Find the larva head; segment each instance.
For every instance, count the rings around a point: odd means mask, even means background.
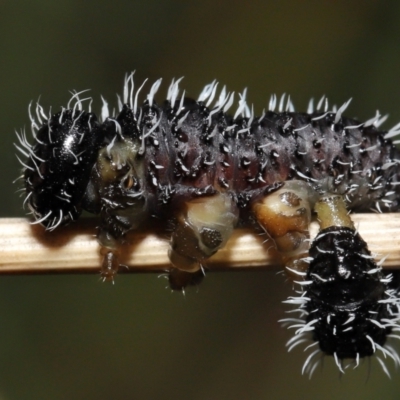
[[[98,122],[93,114],[77,110],[64,110],[54,115],[40,127],[35,137],[36,143],[28,148],[28,159],[25,166],[24,177],[27,196],[26,201],[38,222],[51,229],[77,219],[81,212],[81,201],[87,185],[92,167],[96,156],[98,138],[94,132]]]

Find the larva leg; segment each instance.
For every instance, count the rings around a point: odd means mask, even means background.
[[[128,208],[125,203],[113,201],[103,206],[100,215],[101,220],[97,238],[101,248],[100,252],[103,257],[100,273],[103,279],[109,281],[113,280],[119,269],[119,265],[120,246],[124,240],[124,235],[130,230],[137,229],[148,215],[147,204],[145,199],[132,191],[132,196]],[[127,192],[128,190],[118,185],[116,189]],[[103,195],[102,204],[109,199]],[[133,179],[128,175],[128,179]]]
[[[307,262],[303,260],[307,257],[309,245],[309,226],[311,219],[311,212],[313,205],[317,198],[317,194],[306,182],[300,181],[288,181],[278,190],[260,199],[253,203],[252,209],[257,221],[260,225],[271,237],[274,241],[279,252],[282,254],[287,273],[292,278],[299,279],[308,268]]]
[[[226,244],[238,220],[238,211],[235,204],[228,194],[219,193],[212,196],[201,197],[185,202],[184,207],[185,211],[181,212],[177,217],[177,225],[172,235],[169,256],[172,264],[175,268],[170,275],[170,284],[173,289],[180,289],[189,284],[194,284],[198,282],[203,273],[201,267],[204,262]]]
[[[130,230],[136,229],[149,217],[148,202],[143,194],[145,186],[143,177],[144,173],[142,165],[136,160],[139,145],[133,138],[116,131],[117,120],[108,119],[103,123],[106,134],[103,145],[98,154],[96,162],[92,170],[91,179],[87,187],[84,199],[85,208],[100,215],[100,224],[97,237],[101,248],[100,252],[103,257],[100,273],[103,280],[112,281],[119,270],[119,248],[124,239],[124,235]]]
[[[120,267],[119,258],[120,254],[119,247],[121,243],[121,238],[117,239],[113,237],[104,229],[100,229],[97,238],[100,245],[101,246],[100,251],[101,256],[103,257],[100,270],[100,274],[103,281],[109,281],[113,282],[116,275]]]

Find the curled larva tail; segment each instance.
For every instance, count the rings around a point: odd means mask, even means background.
[[[290,349],[301,343],[315,343],[319,348],[312,347],[313,352],[304,365],[303,372],[312,373],[320,359],[317,354],[333,356],[337,366],[342,373],[349,364],[357,368],[361,359],[374,355],[391,358],[396,366],[400,365],[400,359],[396,352],[387,342],[388,334],[400,330],[400,300],[397,289],[391,287],[392,276],[384,275],[381,268],[377,265],[366,244],[356,231],[347,213],[341,198],[336,196],[322,198],[316,206],[322,228],[309,249],[309,266],[303,281],[299,282],[302,287],[301,297],[291,297],[287,302],[298,305],[297,311],[301,317],[288,327],[296,331],[289,343]],[[383,371],[387,372],[386,366]]]

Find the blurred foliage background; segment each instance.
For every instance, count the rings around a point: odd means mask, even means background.
[[[216,0],[186,1],[178,0],[116,1],[39,0],[34,2],[0,1],[0,38],[1,76],[0,112],[3,126],[0,138],[1,217],[24,216],[14,181],[20,168],[13,151],[14,130],[29,126],[27,104],[39,97],[46,110],[52,104],[54,112],[70,98],[69,90],[92,89],[95,110],[101,111],[100,94],[112,102],[116,92],[121,92],[124,73],[136,70],[135,80],[165,78],[158,100],[163,101],[170,80],[174,77],[186,76],[182,86],[195,98],[205,84],[216,78],[236,92],[249,87],[248,98],[259,114],[267,104],[271,93],[290,93],[297,109],[305,109],[309,98],[327,94],[332,101],[340,105],[350,97],[355,98],[347,114],[364,119],[371,118],[377,108],[391,116],[387,128],[400,121],[400,1],[249,1]],[[284,317],[285,307],[280,303],[292,292],[282,275],[267,271],[243,273],[211,273],[200,287],[184,296],[164,289],[166,282],[153,275],[120,275],[115,285],[99,284],[97,276],[20,276],[0,278],[0,399],[223,399],[321,399],[399,399],[400,379],[395,371],[391,381],[385,377],[376,361],[367,362],[356,371],[349,371],[341,378],[332,360],[327,358],[311,380],[301,375],[301,368],[306,356],[300,348],[288,354],[284,347],[291,334],[278,326],[277,319]]]

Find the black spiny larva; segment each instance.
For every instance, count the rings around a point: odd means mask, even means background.
[[[391,276],[385,276],[354,227],[347,211],[397,211],[399,207],[400,182],[399,153],[390,139],[400,134],[400,123],[387,132],[377,130],[386,118],[379,115],[363,123],[342,116],[350,101],[330,110],[326,99],[322,98],[315,109],[312,100],[306,113],[296,113],[290,99],[271,97],[268,110],[256,117],[246,101],[246,89],[239,97],[239,104],[232,117],[228,112],[234,101],[234,94],[222,89],[218,96],[216,81],[204,87],[197,101],[185,97],[179,90],[180,79],[171,83],[166,100],[162,106],[156,104],[154,97],[162,81],[153,84],[143,105],[139,105],[138,97],[143,85],[135,92],[132,74],[125,77],[123,96],[116,115],[111,115],[104,98],[100,122],[93,113],[84,111],[80,93],[75,93],[67,107],[56,114],[46,116],[40,104],[36,105],[36,118],[30,115],[34,144],[30,146],[24,132],[19,135],[17,148],[28,160],[23,162],[27,204],[38,222],[51,230],[77,219],[83,209],[100,216],[98,238],[104,258],[101,270],[102,279],[113,280],[119,268],[119,247],[126,232],[137,228],[155,216],[173,227],[169,255],[172,265],[169,275],[171,288],[179,290],[201,280],[206,260],[223,247],[237,224],[257,224],[273,239],[284,260],[286,271],[300,286],[299,296],[289,298],[287,302],[298,306],[300,317],[282,320],[297,331],[288,344],[289,350],[311,338],[320,347],[307,357],[303,370],[311,375],[318,364],[317,353],[333,356],[340,371],[344,372],[348,358],[357,366],[360,359],[380,352],[400,366],[400,358],[387,341],[388,336],[399,340],[400,301],[397,287],[392,287]],[[321,230],[309,249],[309,226],[312,213],[317,213]],[[389,372],[381,358],[377,357],[384,371]]]

